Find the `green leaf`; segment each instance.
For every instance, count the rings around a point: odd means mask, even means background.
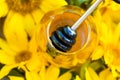
[[[20,72],[17,68],[13,68],[15,69],[12,69],[8,75],[11,76],[24,76],[26,74],[22,72]]]
[[[84,9],[86,9],[92,4],[89,4],[93,1],[91,0],[67,0],[67,2],[71,5],[72,5],[78,6]]]
[[[70,72],[72,73],[72,77],[71,80],[74,80],[76,77],[76,75],[79,75],[75,72]]]
[[[103,60],[101,59],[91,62],[89,66],[93,69],[98,73],[106,68],[107,68],[107,67]]]
[[[68,71],[69,71],[69,69],[61,68],[60,67],[60,72],[59,76],[60,76]]]
[[[0,63],[0,69],[5,65]]]
[[[82,65],[80,69],[80,76],[81,80],[85,80],[85,69],[89,66],[90,62],[91,61],[88,61]]]

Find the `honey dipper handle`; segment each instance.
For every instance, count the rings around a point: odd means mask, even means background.
[[[102,1],[103,0],[96,0],[94,4],[81,16],[73,25],[71,28],[72,30],[76,30],[83,21],[91,14]]]

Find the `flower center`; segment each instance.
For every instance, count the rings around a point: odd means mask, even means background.
[[[15,11],[22,13],[28,13],[38,8],[40,4],[41,0],[6,0],[6,4],[7,3],[9,8]]]
[[[22,51],[17,55],[15,56],[15,60],[18,64],[19,63],[23,61],[26,61],[30,59],[32,55],[32,53],[28,51]]]

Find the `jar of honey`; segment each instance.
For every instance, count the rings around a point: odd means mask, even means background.
[[[59,50],[53,45],[51,39],[50,41],[50,37],[54,31],[60,27],[63,27],[67,25],[71,26],[83,15],[85,11],[84,10],[80,8],[75,6],[70,6],[70,5],[68,6],[64,6],[58,9],[51,11],[46,14],[45,15],[42,19],[40,23],[41,27],[41,30],[39,31],[39,35],[42,35],[41,39],[43,39],[43,41],[41,41],[47,43],[43,46],[46,47],[47,54],[48,53],[52,55],[64,54],[67,55],[79,53],[84,50],[87,48],[85,47],[91,46],[91,44],[94,40],[92,39],[97,39],[97,34],[96,27],[92,18],[92,16],[88,16],[76,30],[76,34],[77,34],[76,38],[76,42],[75,43],[69,51],[65,52],[63,52]],[[95,42],[93,43],[97,44],[97,42]],[[42,45],[42,43],[40,42],[41,44],[39,45]]]

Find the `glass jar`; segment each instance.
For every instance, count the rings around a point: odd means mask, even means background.
[[[69,6],[71,5],[62,7],[59,9],[54,10],[47,13],[45,15],[42,19],[40,23],[41,29],[39,33],[39,35],[44,34],[44,35],[41,39],[45,38],[44,39],[43,41],[46,43],[44,47],[46,47],[47,54],[48,53],[54,56],[55,56],[59,54],[63,54],[68,55],[79,53],[84,50],[86,49],[86,47],[93,45],[89,43],[91,43],[95,40],[92,39],[97,39],[97,33],[92,16],[88,16],[86,20],[84,20],[80,26],[76,29],[76,34],[77,34],[76,38],[76,42],[75,43],[69,51],[65,52],[63,52],[55,48],[50,39],[50,37],[54,31],[60,27],[63,27],[67,25],[71,26],[83,15],[85,11],[84,10],[80,8],[75,6]],[[93,42],[96,44],[97,44],[97,42]],[[38,44],[40,42],[39,40]],[[42,44],[43,43],[39,44],[42,45]]]

